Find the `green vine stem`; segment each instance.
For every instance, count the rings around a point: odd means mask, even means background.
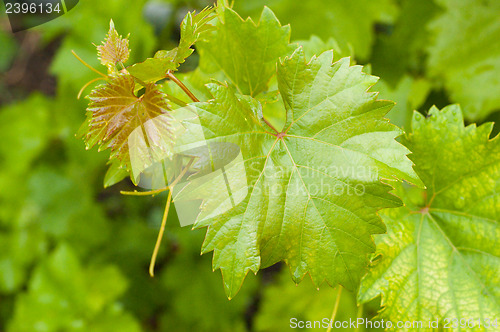
[[[330,332],[332,328],[338,309],[342,292],[343,287],[340,285],[337,286],[338,290],[335,303],[330,321],[330,323],[326,332]]]

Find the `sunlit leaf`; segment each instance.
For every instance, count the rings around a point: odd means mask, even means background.
[[[261,12],[264,5],[270,7],[283,24],[290,24],[292,32],[292,39],[307,39],[313,34],[325,40],[332,37],[342,45],[352,45],[356,55],[365,60],[370,56],[371,46],[375,38],[375,30],[374,26],[376,22],[391,23],[397,14],[398,8],[393,0],[309,0],[305,1],[295,0],[253,0],[251,1],[234,1],[236,10],[241,13],[255,17]]]
[[[293,55],[279,64],[278,75],[279,89],[284,101],[283,110],[287,112],[286,126],[278,133],[263,122],[259,102],[251,97],[238,95],[233,88],[218,84],[210,86],[214,99],[206,103],[198,103],[200,121],[205,130],[205,138],[208,143],[224,142],[239,146],[246,172],[237,177],[248,183],[240,190],[249,192],[243,201],[230,210],[215,217],[207,217],[218,190],[225,191],[225,187],[210,187],[210,195],[204,197],[201,188],[187,193],[194,199],[197,194],[206,199],[194,227],[209,226],[202,251],[214,251],[213,267],[222,269],[226,293],[230,298],[235,295],[249,270],[255,272],[282,260],[289,264],[294,281],[298,283],[308,272],[317,286],[326,280],[331,285],[339,283],[352,290],[356,288],[367,264],[367,254],[376,249],[370,235],[384,232],[385,228],[376,213],[381,207],[393,207],[401,205],[399,199],[389,193],[391,186],[381,183],[381,179],[401,178],[418,183],[410,162],[405,156],[409,151],[393,139],[402,133],[382,117],[393,106],[393,102],[376,100],[376,93],[366,92],[378,79],[362,72],[360,66],[349,66],[349,58],[344,58],[332,64],[333,52],[326,52],[307,63],[302,49],[298,48]]]
[[[215,30],[208,34],[205,41],[199,44],[199,49],[201,60],[200,67],[207,71],[209,66],[223,72],[228,80],[235,85],[240,93],[247,94],[254,96],[265,90],[270,79],[276,72],[276,63],[280,57],[283,57],[294,50],[288,44],[290,36],[290,26],[282,26],[270,8],[265,7],[257,24],[250,19],[244,20],[232,9],[219,4],[218,9],[218,22]]]
[[[412,123],[413,133],[408,136],[406,144],[413,152],[410,157],[415,164],[415,170],[426,186],[426,190],[405,186],[398,186],[397,193],[406,205],[397,209],[385,210],[380,213],[388,228],[388,235],[376,236],[377,252],[372,269],[363,280],[359,294],[359,301],[364,302],[381,295],[384,309],[380,314],[382,318],[398,321],[421,321],[425,324],[421,331],[432,331],[427,322],[438,320],[441,327],[446,323],[445,319],[468,320],[476,316],[476,330],[485,330],[486,318],[492,322],[500,316],[500,203],[500,141],[497,137],[490,141],[491,124],[464,127],[461,109],[454,104],[440,111],[436,108],[431,109],[429,118],[425,118],[416,112]],[[482,322],[480,328],[477,319]]]
[[[158,51],[153,58],[149,58],[142,62],[129,67],[127,70],[133,75],[144,82],[155,82],[166,77],[167,71],[175,71],[194,51],[192,46],[206,34],[213,26],[207,23],[213,19],[213,14],[214,8],[208,7],[198,13],[192,12],[188,12],[181,24],[181,36],[179,46],[169,51],[162,50]]]

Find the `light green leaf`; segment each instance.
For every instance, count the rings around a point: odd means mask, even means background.
[[[190,191],[192,199],[197,192],[205,201],[194,227],[209,226],[202,251],[214,251],[213,268],[222,270],[226,292],[230,298],[235,295],[249,270],[254,272],[283,260],[290,266],[293,279],[298,283],[308,271],[317,286],[325,280],[332,285],[339,283],[352,290],[357,287],[360,277],[364,274],[368,254],[375,249],[370,234],[383,233],[386,229],[375,212],[382,207],[393,207],[401,205],[399,199],[389,193],[392,187],[379,181],[398,177],[418,182],[409,161],[405,156],[409,151],[393,139],[402,133],[382,117],[392,106],[393,102],[376,100],[376,93],[366,91],[377,81],[375,77],[362,73],[362,66],[349,66],[349,58],[344,58],[332,65],[333,52],[325,52],[307,64],[302,48],[298,48],[291,57],[279,64],[278,73],[279,90],[283,98],[287,116],[286,127],[278,133],[263,122],[260,103],[252,97],[237,95],[233,88],[220,84],[210,85],[214,99],[206,103],[198,103],[199,119],[205,130],[205,139],[209,144],[219,142],[232,143],[240,147],[246,174],[238,175],[247,184],[238,192],[234,192],[232,197],[248,192],[241,203],[226,212],[212,218],[204,218],[212,212],[215,193],[227,189],[210,187],[210,196],[203,196],[202,192]]]
[[[334,59],[337,60],[343,57],[349,56],[354,59],[354,51],[350,45],[340,45],[334,38],[330,38],[325,41],[313,34],[308,40],[300,40],[293,42],[303,47],[306,59],[309,59],[322,53],[326,51],[333,50],[334,54]]]
[[[443,13],[430,23],[429,28],[435,34],[433,42],[428,46],[428,66],[430,75],[441,78],[453,101],[461,104],[464,110],[465,118],[472,121],[483,119],[493,111],[500,108],[500,95],[495,87],[500,86],[500,44],[498,40],[500,33],[500,2],[496,0],[477,1],[473,0],[441,0],[437,2],[445,8]]]
[[[214,8],[208,7],[197,14],[194,12],[188,12],[181,24],[181,34],[179,46],[169,51],[161,50],[157,52],[153,58],[148,58],[143,62],[135,64],[126,69],[135,77],[146,83],[151,82],[155,82],[165,78],[168,71],[176,71],[178,68],[194,51],[191,47],[209,31],[214,27],[208,24],[213,18],[213,14]]]
[[[111,186],[119,182],[129,175],[126,169],[122,168],[120,168],[120,164],[119,160],[114,160],[112,161],[111,161],[110,165],[105,175],[104,180],[104,188],[110,187]]]
[[[314,34],[325,40],[332,37],[342,45],[351,45],[360,59],[367,60],[370,54],[375,35],[374,25],[378,22],[391,23],[399,10],[393,0],[359,0],[355,1],[349,0],[309,0],[305,1],[291,0],[254,0],[250,1],[235,1],[235,6],[239,13],[256,15],[264,5],[270,7],[283,24],[290,24],[292,28],[292,39],[307,39]]]
[[[500,203],[500,139],[488,140],[493,125],[487,123],[477,128],[473,125],[464,128],[461,110],[454,104],[440,111],[435,108],[430,109],[430,118],[423,118],[419,113],[415,113],[412,126],[414,132],[408,136],[406,144],[413,153],[409,156],[415,164],[415,170],[426,186],[426,190],[410,187],[398,187],[397,193],[407,206],[396,209],[382,211],[381,215],[388,228],[388,235],[376,236],[377,252],[372,269],[363,280],[359,294],[359,301],[365,302],[381,294],[384,308],[380,315],[393,321],[423,321],[425,325],[430,321],[439,320],[441,328],[447,319],[481,319],[482,327],[476,330],[484,330],[485,319],[493,320],[500,317]],[[421,331],[432,330],[427,325]]]
[[[281,25],[271,10],[265,6],[257,25],[249,18],[245,21],[232,9],[219,4],[218,9],[218,23],[215,30],[207,36],[206,41],[199,43],[199,48],[201,61],[200,66],[203,70],[210,72],[208,61],[218,69],[222,70],[229,81],[235,85],[240,93],[255,96],[266,90],[269,81],[276,71],[276,64],[279,58],[286,55],[291,50],[288,44],[290,36],[290,27]]]

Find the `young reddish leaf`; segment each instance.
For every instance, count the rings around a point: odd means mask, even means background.
[[[135,83],[133,77],[128,74],[121,74],[109,80],[106,84],[98,86],[88,97],[90,101],[88,110],[88,127],[85,139],[88,149],[97,143],[100,150],[111,148],[111,154],[110,159],[119,159],[119,168],[124,168],[131,172],[133,162],[139,162],[143,165],[151,164],[152,159],[157,160],[168,157],[171,153],[173,136],[171,128],[171,115],[167,112],[169,108],[164,95],[159,86],[152,83],[147,85],[144,94],[138,98],[134,93]]]
[[[130,51],[128,47],[128,37],[122,38],[115,29],[113,21],[111,19],[110,24],[110,28],[105,40],[102,43],[102,45],[96,46],[98,51],[98,56],[102,64],[108,67],[109,72],[115,72],[115,65],[120,62],[123,63],[127,61],[129,57]]]

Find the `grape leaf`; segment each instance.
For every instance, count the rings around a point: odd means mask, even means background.
[[[500,45],[498,38],[500,31],[500,2],[495,0],[476,1],[472,0],[439,0],[439,4],[446,8],[444,12],[429,24],[430,31],[435,34],[433,42],[428,47],[429,56],[428,61],[429,74],[441,78],[452,99],[462,105],[465,117],[470,121],[483,119],[493,111],[500,109],[500,95],[497,90],[490,87],[499,85],[500,69]]]
[[[242,202],[233,208],[212,218],[202,218],[210,214],[206,207],[213,208],[211,199],[218,188],[211,187],[209,197],[195,190],[189,192],[189,185],[181,192],[193,199],[198,194],[205,198],[203,212],[198,215],[195,227],[208,227],[202,252],[214,251],[213,268],[220,268],[224,278],[225,289],[229,298],[233,297],[240,287],[246,274],[285,260],[290,267],[294,281],[298,283],[308,271],[316,287],[325,280],[331,285],[339,283],[352,290],[356,288],[367,263],[367,254],[375,249],[370,234],[385,232],[385,228],[376,213],[379,208],[400,206],[400,200],[388,192],[393,188],[379,180],[397,177],[419,183],[406,156],[409,151],[393,139],[402,132],[382,117],[393,105],[392,101],[376,100],[376,93],[366,92],[378,79],[362,72],[360,66],[349,66],[349,57],[332,64],[333,52],[326,52],[306,63],[303,50],[299,47],[291,56],[278,65],[278,82],[287,115],[286,128],[277,133],[262,120],[260,103],[251,97],[238,95],[233,87],[222,84],[208,85],[214,98],[206,103],[198,103],[199,120],[205,131],[205,138],[208,143],[216,142],[233,143],[240,147],[246,174],[240,174],[248,182],[244,189],[249,193]]]
[[[175,71],[194,51],[191,47],[209,31],[214,27],[208,23],[214,18],[213,12],[215,8],[207,7],[197,14],[194,12],[188,12],[183,20],[181,24],[181,36],[179,46],[169,51],[161,50],[157,52],[153,58],[148,58],[143,62],[135,64],[126,69],[133,75],[144,82],[155,82],[166,77],[167,71]]]
[[[292,39],[307,39],[313,34],[325,40],[332,37],[342,46],[350,43],[360,59],[366,60],[370,57],[371,47],[374,40],[375,32],[374,26],[376,22],[391,23],[396,16],[398,9],[394,0],[360,0],[356,1],[348,0],[310,0],[306,1],[288,0],[254,0],[252,1],[235,1],[235,7],[240,13],[253,14],[260,12],[262,6],[266,5],[272,9],[281,22],[292,25]]]
[[[114,164],[113,169],[125,168],[128,172],[132,170],[131,155],[135,155],[135,160],[145,163],[153,163],[152,159],[157,160],[167,157],[171,154],[173,135],[171,128],[171,117],[168,112],[169,108],[164,94],[159,86],[151,82],[146,86],[144,94],[138,98],[134,93],[135,83],[133,77],[127,74],[119,74],[118,76],[110,78],[108,82],[95,88],[88,97],[90,101],[87,111],[88,118],[85,139],[88,149],[98,143],[100,150],[111,148],[110,160],[119,160],[119,165]],[[132,177],[133,182],[138,180]]]
[[[122,168],[120,168],[120,160],[114,160],[109,161],[110,165],[105,175],[104,180],[104,188],[110,187],[111,186],[121,181],[129,175],[129,174],[126,169]]]
[[[207,72],[211,71],[207,68],[213,63],[218,70],[222,70],[228,80],[235,85],[240,93],[255,96],[266,89],[269,81],[276,71],[276,63],[280,57],[284,56],[292,51],[289,45],[290,33],[290,26],[281,26],[274,13],[265,6],[257,25],[250,18],[244,20],[233,10],[218,3],[218,22],[215,30],[208,34],[205,41],[199,43],[198,48],[200,55],[200,67]]]
[[[340,45],[334,38],[330,38],[325,41],[313,34],[308,40],[298,40],[293,42],[303,47],[305,54],[305,58],[310,58],[315,55],[318,55],[326,51],[330,50],[334,50],[335,61],[343,57],[350,56],[352,61],[354,61],[354,51],[350,45]]]
[[[432,86],[430,82],[423,78],[414,78],[405,74],[393,89],[387,81],[381,79],[375,87],[380,93],[380,97],[389,99],[396,102],[395,106],[387,115],[391,122],[400,127],[405,129],[410,128],[413,111],[422,106],[428,95]]]
[[[426,186],[426,190],[398,187],[398,194],[407,206],[396,209],[385,210],[380,213],[388,228],[388,236],[376,236],[377,252],[373,267],[363,280],[359,294],[359,301],[364,302],[382,294],[382,305],[386,307],[381,313],[382,317],[397,321],[429,321],[439,319],[442,327],[445,319],[480,319],[483,324],[488,319],[500,318],[500,206],[499,202],[500,174],[500,139],[488,140],[493,124],[485,124],[477,128],[473,125],[464,128],[460,107],[452,104],[441,111],[434,107],[430,111],[430,117],[426,119],[415,112],[412,125],[413,133],[407,137],[406,145],[413,152],[409,157],[415,164],[415,170]]]
[[[122,38],[115,29],[113,21],[111,19],[110,24],[110,28],[107,35],[105,39],[102,43],[102,45],[96,46],[98,51],[98,57],[103,65],[107,66],[109,72],[114,72],[117,63],[124,63],[128,60],[130,52],[128,45],[129,44],[128,37]]]

